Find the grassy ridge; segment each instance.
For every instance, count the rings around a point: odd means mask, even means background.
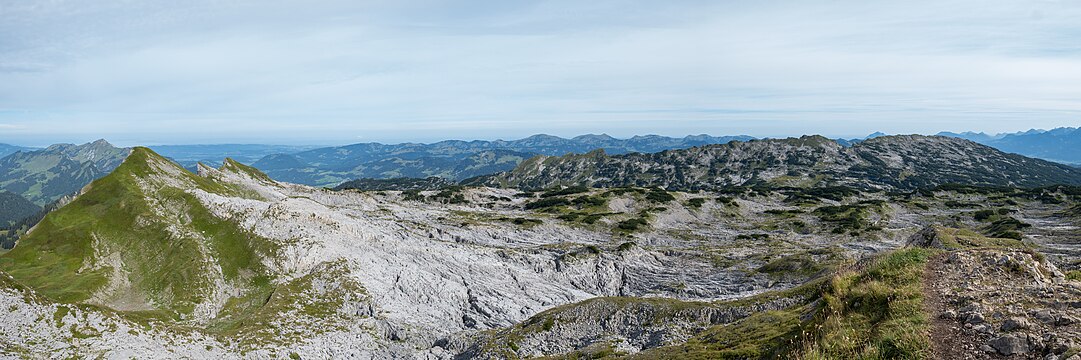
[[[828,290],[822,295],[823,305],[814,321],[804,326],[807,336],[802,339],[803,344],[794,353],[794,357],[805,359],[921,359],[930,357],[931,345],[929,337],[930,322],[923,309],[922,275],[926,264],[933,251],[920,248],[912,248],[893,252],[875,260],[863,271],[852,271],[836,275],[830,282]]]
[[[84,302],[105,288],[116,270],[107,258],[119,259],[131,285],[113,296],[150,302],[175,317],[192,312],[196,305],[204,301],[212,286],[211,264],[219,264],[225,279],[243,287],[254,279],[251,274],[265,273],[258,258],[271,255],[272,250],[267,241],[239,229],[235,225],[211,215],[188,190],[170,186],[157,186],[152,194],[144,194],[143,185],[165,166],[172,166],[185,176],[181,180],[209,192],[232,193],[234,189],[188,173],[148,149],[138,148],[115,172],[92,183],[90,190],[68,205],[48,215],[16,248],[0,257],[0,268],[47,297],[62,302]]]

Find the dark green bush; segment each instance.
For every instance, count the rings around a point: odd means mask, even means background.
[[[1020,221],[1011,217],[1005,217],[994,221],[985,229],[988,236],[999,238],[1006,238],[1019,240],[1023,239],[1023,235],[1020,230],[1031,227],[1031,225]]]
[[[978,221],[985,221],[989,219],[996,214],[995,213],[994,211],[989,209],[983,209],[985,210],[980,210],[973,213],[973,218]]]
[[[693,199],[688,199],[685,205],[690,208],[698,209],[702,207],[704,204],[706,199],[704,198],[691,198]]]
[[[553,189],[546,191],[539,196],[545,198],[583,193],[589,191],[589,188],[584,186],[573,186],[560,189]]]
[[[648,226],[648,221],[642,218],[634,218],[625,220],[618,223],[617,226],[620,230],[629,231],[634,231],[638,230],[643,227]]]
[[[527,203],[524,206],[525,209],[529,210],[550,208],[558,206],[570,205],[572,203],[570,201],[564,198],[544,198],[542,199]]]
[[[606,204],[606,200],[602,197],[598,196],[581,196],[574,199],[571,203],[578,206],[602,206]]]
[[[646,199],[650,201],[662,203],[670,202],[675,200],[675,197],[668,192],[662,189],[658,188],[651,188],[649,192],[646,195]]]

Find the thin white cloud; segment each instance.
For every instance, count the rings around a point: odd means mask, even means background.
[[[157,142],[230,140],[305,141],[350,141],[360,135],[368,139],[507,138],[536,132],[633,134],[740,133],[767,136],[819,133],[850,136],[877,130],[908,133],[958,129],[997,132],[1033,127],[1076,126],[1081,120],[1081,50],[1074,39],[1081,35],[1081,2],[1025,2],[997,0],[869,2],[851,0],[834,2],[763,1],[759,2],[590,2],[568,1],[514,2],[326,2],[301,8],[293,2],[94,2],[2,3],[0,27],[0,108],[22,108],[19,114],[0,113],[0,119],[36,124],[25,136],[73,136],[147,139]]]

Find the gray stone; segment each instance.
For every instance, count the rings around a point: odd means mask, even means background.
[[[1040,310],[1036,310],[1029,313],[1037,320],[1044,323],[1051,324],[1055,323],[1056,320],[1054,314],[1050,310],[1046,309],[1042,309]]]
[[[1008,319],[1002,324],[1001,329],[1003,331],[1025,330],[1031,328],[1031,325],[1028,320],[1022,317],[1013,317]]]
[[[1041,337],[1032,334],[1028,334],[1028,343],[1030,352],[1038,353],[1042,353],[1046,342]]]
[[[918,232],[910,237],[907,242],[907,246],[914,247],[934,248],[943,249],[944,245],[941,238],[938,235],[938,230],[933,226],[928,226]]]
[[[1051,339],[1047,342],[1050,344],[1048,349],[1051,353],[1056,354],[1063,354],[1067,351],[1074,347],[1074,343],[1068,339],[1056,336]]]
[[[982,307],[980,304],[976,303],[972,303],[965,306],[960,309],[961,314],[962,313],[971,313],[978,312],[982,311]]]
[[[1026,354],[1030,351],[1027,337],[1011,335],[1005,335],[992,340],[989,344],[999,352],[1004,355],[1009,355]]]
[[[965,323],[974,324],[980,324],[986,321],[982,313],[976,312],[971,313],[967,313],[963,315],[963,319]]]

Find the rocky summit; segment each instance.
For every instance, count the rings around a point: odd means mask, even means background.
[[[609,156],[598,152],[563,158],[537,158],[493,179],[501,186],[454,185],[440,181],[361,182],[335,190],[278,182],[256,169],[226,158],[219,169],[200,165],[196,174],[148,149],[136,147],[114,171],[85,187],[71,202],[51,212],[0,259],[0,306],[8,311],[0,322],[0,356],[19,358],[59,358],[394,359],[628,358],[633,359],[712,358],[1071,358],[1080,351],[1081,237],[1081,188],[1067,185],[1025,187],[1072,179],[1077,174],[1046,162],[1000,153],[964,140],[929,137],[880,137],[846,148],[821,137],[705,146],[650,155]],[[971,178],[979,169],[996,170],[997,177]]]

